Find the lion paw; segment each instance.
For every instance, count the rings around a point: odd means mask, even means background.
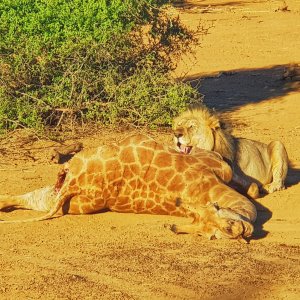
[[[271,193],[275,192],[276,191],[284,190],[285,188],[285,186],[283,184],[279,183],[271,182],[273,183],[268,184],[263,187],[266,192],[270,194]]]

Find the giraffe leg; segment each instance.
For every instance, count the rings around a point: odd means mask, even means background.
[[[211,212],[215,213],[215,209],[214,204],[209,203],[206,207],[197,207],[193,204],[185,204],[181,199],[177,201],[176,205],[182,207],[194,218],[192,224],[180,225],[173,224],[170,229],[177,234],[184,233],[197,234],[202,236],[206,236],[208,239],[212,239],[214,237],[216,229],[213,222],[208,221],[211,214]]]
[[[12,196],[14,195],[0,195],[0,211],[7,208],[22,209],[27,209],[39,211],[49,211],[51,207],[56,196],[56,194],[54,186],[48,186],[43,188],[37,189],[31,192],[26,193],[22,195]]]
[[[0,195],[0,210],[2,210],[10,208],[23,208],[22,204],[19,199],[18,196],[6,195]]]
[[[254,199],[258,198],[260,193],[258,184],[248,178],[240,171],[238,167],[235,167],[234,172],[230,186],[234,189],[238,191],[243,194],[245,194]]]
[[[177,225],[173,224],[171,227],[171,231],[172,231],[177,234],[187,233],[188,234],[195,234],[203,236],[206,236],[209,240],[213,239],[215,235],[216,229],[214,226],[207,226],[207,224],[201,223],[197,223],[199,224],[195,224]]]
[[[284,146],[281,142],[277,141],[272,141],[268,146],[268,155],[269,153],[272,169],[272,182],[264,186],[264,188],[268,193],[272,193],[276,191],[285,189],[284,182],[287,175],[288,167],[288,157],[287,152]]]

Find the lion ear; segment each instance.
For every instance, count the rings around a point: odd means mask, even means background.
[[[211,126],[210,126],[212,130],[217,130],[223,127],[220,126],[222,126],[221,122],[219,120],[215,119],[215,121],[214,119],[212,123],[211,121]]]
[[[227,129],[227,125],[223,122],[221,121],[219,122],[220,124],[220,128],[224,130]]]

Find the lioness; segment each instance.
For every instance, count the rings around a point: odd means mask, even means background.
[[[217,115],[206,107],[201,105],[201,106],[186,111],[173,120],[173,125],[174,139],[177,150],[183,153],[188,154],[192,153],[194,148],[200,148],[217,152],[232,166],[234,174],[232,181],[233,185],[243,193],[247,193],[250,197],[255,198],[259,197],[259,192],[264,192],[271,193],[285,188],[284,183],[288,169],[288,156],[284,145],[279,141],[273,141],[267,145],[260,142],[242,138],[237,138],[231,135],[224,127]]]

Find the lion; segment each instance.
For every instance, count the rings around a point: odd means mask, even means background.
[[[225,128],[224,123],[218,118],[217,114],[203,105],[199,105],[184,112],[174,119],[173,126],[174,139],[176,150],[186,154],[190,154],[198,148],[214,151],[220,154],[231,166],[233,170],[233,174],[232,185],[238,190],[254,199],[259,197],[263,193],[271,193],[285,189],[284,183],[287,175],[288,167],[288,156],[284,145],[279,141],[273,141],[268,144],[248,139],[235,137]]]

